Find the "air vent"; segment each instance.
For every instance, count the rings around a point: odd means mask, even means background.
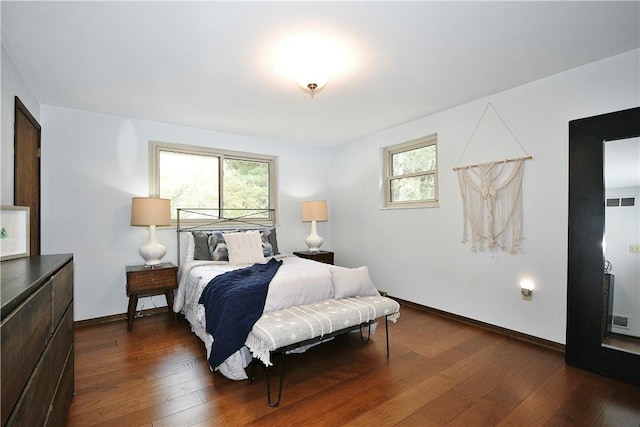
[[[635,206],[635,198],[633,197],[627,197],[623,198],[610,198],[606,199],[606,207],[618,207],[623,206],[621,207]]]
[[[613,325],[618,327],[627,328],[628,330],[628,317],[624,316],[615,316],[614,314],[613,319]]]

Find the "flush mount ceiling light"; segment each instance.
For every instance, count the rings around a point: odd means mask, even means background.
[[[344,43],[328,36],[317,34],[298,34],[284,39],[276,45],[273,56],[274,66],[279,73],[288,77],[297,82],[301,89],[312,97],[324,89],[327,82],[332,78],[346,71],[352,65],[352,53],[348,46]]]

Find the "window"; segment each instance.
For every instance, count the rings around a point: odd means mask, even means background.
[[[155,142],[150,142],[150,194],[171,200],[172,220],[177,218],[176,208],[213,208],[219,211],[207,212],[216,216],[221,212],[227,217],[236,217],[242,215],[248,215],[257,222],[265,221],[274,221],[273,213],[256,211],[276,208],[277,157],[212,149],[208,148]],[[212,217],[190,213],[183,213],[181,219],[194,221]]]
[[[437,188],[438,184],[437,171],[437,135],[432,135],[424,138],[384,148],[384,207],[389,208],[438,207],[438,193]]]

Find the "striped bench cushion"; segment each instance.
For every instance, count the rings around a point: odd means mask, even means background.
[[[264,313],[254,325],[245,343],[255,358],[259,359],[267,366],[271,366],[270,352],[288,346],[316,338],[320,338],[344,329],[349,329],[385,316],[394,323],[399,316],[399,304],[391,298],[380,296],[370,296],[365,297],[338,299],[330,299],[311,304],[289,308],[274,312]]]

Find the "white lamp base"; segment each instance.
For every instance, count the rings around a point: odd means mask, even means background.
[[[156,226],[152,224],[149,228],[149,238],[147,243],[138,250],[141,256],[145,261],[145,266],[151,267],[162,263],[161,259],[166,253],[166,247],[157,241],[156,236]]]
[[[314,219],[311,223],[311,232],[305,241],[308,247],[310,252],[317,252],[322,244],[324,239],[318,235],[317,230],[316,222]]]

